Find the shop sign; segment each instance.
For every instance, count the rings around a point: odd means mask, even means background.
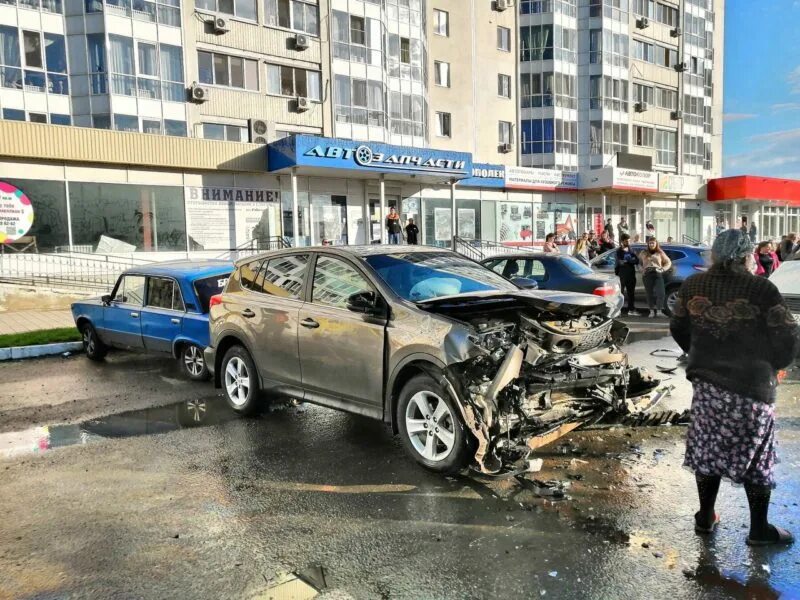
[[[280,192],[271,190],[210,187],[187,187],[188,199],[193,200],[213,201],[236,202],[280,202]]]
[[[654,172],[629,169],[624,169],[614,168],[613,175],[613,189],[640,191],[647,191],[658,192],[658,174]]]
[[[29,231],[34,221],[34,212],[30,199],[19,189],[8,183],[0,181],[0,242],[9,244],[15,242]]]
[[[506,167],[503,165],[498,165],[477,163],[473,163],[472,177],[459,181],[458,187],[505,188]]]
[[[542,169],[508,166],[505,173],[505,187],[511,189],[539,190],[552,191],[570,191],[578,189],[578,172],[570,172],[548,169]]]
[[[658,190],[660,193],[664,193],[680,195],[695,195],[699,192],[702,182],[701,178],[694,176],[667,174],[659,173]]]

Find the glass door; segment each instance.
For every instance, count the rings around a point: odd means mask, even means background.
[[[348,238],[346,196],[312,195],[310,211],[312,245],[348,245]]]
[[[376,244],[384,243],[388,239],[386,234],[385,219],[386,215],[384,215],[384,223],[381,222],[380,209],[380,198],[371,197],[369,203],[370,231],[368,235],[369,243]],[[386,210],[388,215],[389,210],[393,207],[397,210],[399,209],[399,198],[396,196],[386,196]],[[401,222],[405,223],[405,217],[401,214]]]

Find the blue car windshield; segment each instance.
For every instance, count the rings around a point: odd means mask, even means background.
[[[378,275],[399,297],[414,302],[420,302],[439,297],[483,291],[519,291],[518,287],[481,265],[449,252],[413,252],[390,254],[380,254],[365,256],[364,260],[376,271]]]

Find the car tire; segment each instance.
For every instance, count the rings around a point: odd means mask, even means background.
[[[84,351],[88,359],[95,361],[102,361],[108,353],[108,348],[100,339],[95,329],[90,322],[85,322],[81,325],[80,330]]]
[[[453,473],[462,470],[470,459],[469,434],[462,420],[460,411],[447,392],[430,375],[421,374],[415,376],[407,382],[400,393],[397,407],[396,420],[403,446],[412,458],[427,469],[441,473]]]
[[[227,350],[222,361],[220,370],[223,392],[229,406],[236,412],[243,415],[254,415],[260,410],[260,400],[259,377],[254,363],[248,351],[242,346],[236,345]]]
[[[677,302],[678,293],[680,289],[680,285],[672,285],[668,286],[665,292],[665,305],[670,311],[674,313]]]
[[[190,380],[199,381],[207,380],[209,376],[209,371],[205,362],[202,348],[194,344],[188,343],[181,346],[178,359],[182,371]]]

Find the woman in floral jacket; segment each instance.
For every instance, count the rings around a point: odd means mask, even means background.
[[[767,518],[771,491],[775,486],[774,466],[776,461],[774,414],[778,372],[792,363],[800,348],[798,326],[774,284],[766,279],[752,275],[753,248],[748,236],[737,230],[726,230],[717,237],[712,250],[713,264],[709,271],[689,277],[681,287],[671,323],[671,333],[684,352],[688,353],[687,378],[692,381],[694,390],[684,464],[695,472],[701,508],[695,515],[695,532],[712,533],[720,519],[713,509],[722,477],[744,486],[750,507],[749,545],[787,544],[794,540],[788,531],[770,524]]]

